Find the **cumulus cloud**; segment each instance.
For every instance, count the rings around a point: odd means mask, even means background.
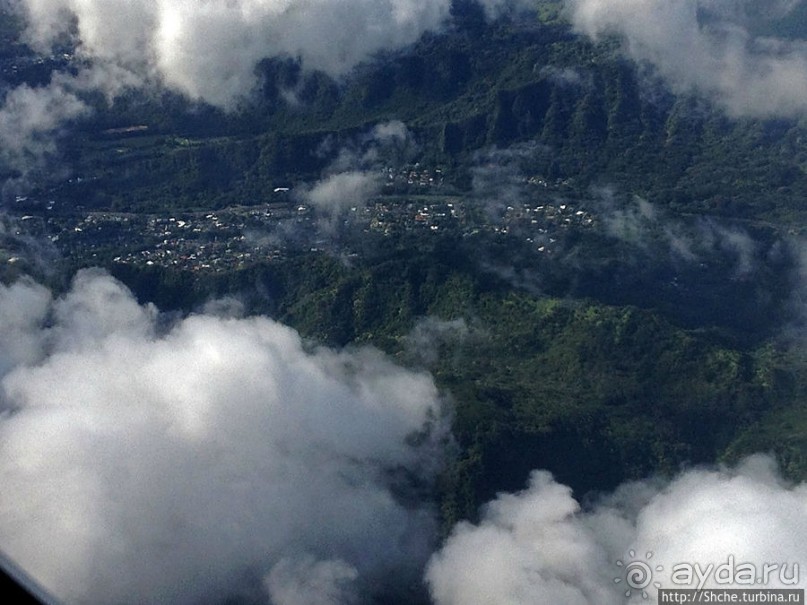
[[[0,114],[0,159],[15,170],[29,171],[31,159],[39,161],[53,150],[53,133],[66,122],[85,115],[89,109],[83,100],[90,93],[102,93],[110,102],[131,88],[164,86],[191,99],[232,111],[249,98],[259,83],[257,67],[266,58],[290,58],[300,61],[305,70],[321,70],[335,77],[343,76],[359,63],[384,50],[395,50],[413,43],[426,31],[440,28],[449,15],[450,0],[355,0],[336,2],[329,0],[206,0],[192,4],[182,0],[14,0],[11,5],[25,20],[24,40],[43,56],[70,48],[74,55],[70,72],[54,72],[50,85],[38,87],[23,85],[9,93]]]
[[[627,52],[635,59],[652,64],[678,91],[695,91],[713,98],[733,116],[771,117],[776,116],[802,116],[807,109],[807,41],[755,36],[751,24],[762,19],[780,18],[795,6],[793,1],[717,0],[566,0],[576,29],[596,38],[615,33],[623,38]]]
[[[380,143],[399,142],[405,142],[410,139],[411,134],[405,124],[399,120],[394,120],[377,124],[373,129],[369,137],[370,140]]]
[[[4,186],[5,191],[24,186],[26,176],[46,168],[53,170],[52,161],[57,154],[59,141],[66,133],[72,123],[90,115],[93,111],[87,100],[87,93],[99,92],[111,101],[127,89],[142,84],[141,79],[134,73],[122,67],[111,64],[100,64],[95,66],[78,69],[73,73],[53,73],[47,85],[37,87],[23,84],[7,92],[0,107],[0,166],[18,172],[20,176]]]
[[[364,208],[371,199],[380,193],[384,184],[383,167],[388,166],[400,166],[417,149],[412,134],[403,122],[395,120],[377,124],[368,132],[338,146],[333,140],[327,140],[319,151],[325,157],[332,155],[333,159],[319,180],[311,185],[303,185],[293,192],[297,199],[316,208],[322,220],[319,225],[327,232],[332,232],[336,229],[338,220],[350,209]]]
[[[363,207],[370,198],[380,192],[382,183],[380,174],[361,171],[349,171],[331,175],[318,182],[303,194],[303,199],[310,203],[320,210],[324,210],[326,214],[339,214],[351,207]]]
[[[295,331],[262,317],[238,319],[195,314],[165,327],[155,307],[139,305],[122,285],[100,271],[84,271],[77,276],[69,292],[55,300],[45,288],[26,280],[0,290],[0,335],[3,347],[0,416],[0,542],[8,555],[65,603],[180,603],[217,602],[249,585],[276,604],[342,602],[395,580],[416,577],[431,547],[435,519],[428,505],[398,499],[411,488],[409,476],[429,481],[439,467],[442,418],[437,392],[430,376],[396,367],[375,349],[339,351],[309,346]]]
[[[7,287],[0,288],[0,377],[17,366],[35,363],[40,359],[45,338],[40,328],[46,319],[52,302],[50,291],[30,280],[26,279]]]
[[[33,88],[27,85],[22,85],[6,94],[4,105],[0,108],[0,162],[23,172],[38,168],[56,151],[55,135],[70,121],[81,117],[89,113],[89,108],[75,93],[63,77],[42,88]]]
[[[486,507],[479,525],[459,524],[441,550],[432,557],[426,575],[436,605],[512,604],[541,602],[574,605],[615,605],[626,602],[626,591],[641,602],[658,603],[655,582],[665,588],[727,587],[742,588],[749,577],[739,566],[761,572],[765,564],[779,565],[764,586],[772,588],[804,588],[803,570],[807,557],[807,527],[803,521],[807,505],[807,485],[790,486],[782,481],[771,458],[756,455],[734,469],[692,470],[670,482],[650,481],[628,483],[590,507],[582,508],[573,498],[570,489],[555,482],[546,471],[534,471],[526,491],[501,495]],[[702,584],[696,576],[695,565],[710,572]],[[735,566],[729,577],[728,565]]]
[[[28,21],[27,39],[40,50],[46,50],[65,37],[73,38],[81,56],[91,60],[124,68],[145,80],[156,78],[193,99],[202,100],[223,107],[230,107],[241,97],[249,93],[255,84],[255,67],[262,58],[275,57],[300,58],[305,68],[322,70],[336,77],[381,50],[401,48],[416,41],[423,32],[440,27],[449,12],[450,0],[351,0],[347,2],[333,2],[329,0],[211,0],[190,4],[181,0],[138,0],[134,2],[99,0],[19,0]]]

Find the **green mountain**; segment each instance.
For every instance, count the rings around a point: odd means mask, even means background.
[[[259,67],[264,83],[260,98],[246,109],[229,116],[206,106],[191,106],[181,98],[166,93],[158,99],[134,91],[107,109],[102,102],[92,120],[84,124],[82,136],[65,142],[67,156],[85,180],[85,186],[67,187],[59,193],[93,207],[123,209],[217,206],[258,201],[273,187],[316,177],[332,158],[315,152],[326,138],[334,149],[370,125],[387,120],[402,120],[416,134],[423,160],[451,167],[451,180],[461,191],[470,185],[469,167],[480,150],[530,141],[544,150],[534,158],[534,172],[552,179],[573,179],[575,187],[584,193],[592,184],[607,184],[644,197],[674,211],[801,224],[807,183],[802,125],[796,120],[734,120],[692,96],[675,96],[651,73],[624,59],[613,40],[595,44],[573,33],[553,12],[500,20],[488,26],[474,3],[456,3],[452,29],[444,34],[424,36],[413,48],[366,64],[341,83],[319,73],[306,73],[293,59],[266,61]],[[122,132],[133,125],[147,128]]]
[[[753,451],[774,451],[791,478],[806,479],[803,361],[780,333],[796,319],[798,244],[807,202],[805,128],[798,120],[734,120],[693,96],[676,96],[652,73],[624,59],[613,39],[594,44],[571,31],[555,2],[539,2],[537,12],[488,23],[475,2],[456,2],[451,27],[445,33],[427,35],[406,51],[376,58],[342,81],[304,71],[294,59],[267,60],[259,66],[264,85],[253,105],[229,115],[164,92],[159,98],[132,91],[109,107],[97,98],[95,115],[78,123],[78,134],[61,140],[65,160],[80,178],[43,180],[19,209],[48,215],[41,207],[52,197],[79,211],[162,214],[266,203],[275,188],[315,181],[342,149],[378,123],[400,119],[412,132],[418,148],[411,161],[443,168],[446,182],[441,194],[473,199],[475,173],[491,149],[530,149],[523,175],[562,185],[558,198],[580,200],[596,197],[592,188],[609,186],[624,200],[638,195],[664,214],[649,229],[650,244],[604,230],[564,234],[562,253],[546,261],[515,240],[458,236],[364,237],[360,258],[347,260],[310,250],[216,274],[112,262],[112,254],[70,258],[74,265],[104,264],[140,296],[167,310],[191,311],[213,296],[237,293],[247,302],[247,311],[269,313],[317,341],[344,346],[371,342],[406,364],[428,368],[452,400],[456,453],[442,477],[439,496],[445,524],[476,516],[477,507],[499,491],[521,488],[531,468],[547,468],[581,495],[655,473],[672,473],[685,466],[738,458]],[[675,255],[667,221],[682,221],[693,240],[707,232],[716,241],[710,253],[686,250]],[[435,356],[425,359],[412,352],[411,339],[425,317],[454,327],[430,340]],[[752,272],[736,273],[740,231],[753,243]]]
[[[455,241],[439,241],[430,246],[394,248],[349,266],[323,253],[305,254],[287,261],[208,278],[154,268],[139,270],[118,266],[114,272],[145,300],[156,301],[164,308],[192,308],[213,297],[237,292],[251,310],[269,313],[316,341],[340,346],[370,343],[395,356],[402,363],[430,370],[450,398],[457,451],[442,479],[440,500],[446,529],[461,518],[474,518],[478,507],[500,491],[518,490],[533,467],[548,468],[581,496],[655,473],[674,473],[691,465],[731,460],[755,451],[775,451],[791,479],[805,478],[801,369],[786,350],[764,341],[752,346],[731,345],[720,332],[683,329],[655,313],[628,306],[612,306],[585,299],[559,298],[520,291],[501,278],[481,270],[472,250]]]

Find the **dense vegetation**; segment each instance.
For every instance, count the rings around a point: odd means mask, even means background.
[[[594,185],[612,185],[620,194],[639,194],[674,216],[705,215],[738,218],[754,235],[759,269],[736,277],[724,256],[686,265],[643,244],[629,245],[601,233],[570,237],[561,256],[550,262],[525,254],[517,245],[490,243],[477,247],[449,239],[388,241],[352,265],[322,254],[307,254],[222,275],[201,275],[154,268],[113,265],[112,271],[139,295],[166,310],[191,311],[212,297],[237,294],[250,312],[268,313],[315,340],[341,346],[370,342],[410,365],[427,367],[452,400],[456,452],[442,478],[440,499],[445,524],[476,515],[477,507],[498,491],[520,488],[531,468],[548,468],[580,494],[612,488],[623,480],[773,449],[791,478],[807,479],[807,426],[801,401],[804,364],[775,338],[790,314],[795,254],[786,253],[782,225],[799,232],[807,198],[803,125],[795,121],[731,120],[698,100],[674,95],[651,75],[621,58],[612,40],[596,45],[573,34],[550,2],[540,15],[488,24],[475,2],[457,2],[450,32],[423,37],[412,49],[363,66],[343,82],[303,71],[295,60],[271,60],[259,66],[264,85],[251,107],[230,115],[164,93],[158,99],[132,92],[81,125],[80,135],[64,143],[65,158],[83,179],[42,184],[40,198],[54,197],[87,208],[157,212],[263,202],[274,188],[317,178],[339,148],[377,122],[394,119],[405,122],[418,141],[420,162],[445,167],[450,191],[467,192],[482,151],[530,142],[530,172],[551,181],[566,180],[574,195],[585,197]],[[434,355],[415,354],[410,342],[425,317],[450,322],[429,334]],[[491,268],[507,264],[511,275],[496,274]],[[38,71],[20,77],[33,82],[43,75]],[[148,126],[128,133],[116,129]],[[297,103],[283,100],[290,90]]]
[[[585,300],[561,299],[516,291],[502,278],[481,271],[469,254],[449,241],[430,249],[394,251],[351,267],[325,255],[307,255],[217,278],[201,279],[160,269],[136,270],[118,267],[116,273],[142,297],[165,306],[195,307],[215,296],[236,293],[250,310],[267,312],[319,342],[341,345],[371,343],[396,356],[401,363],[428,368],[450,397],[457,451],[441,481],[441,504],[446,528],[459,518],[474,517],[478,506],[499,491],[519,489],[531,468],[548,468],[581,496],[592,490],[608,490],[627,478],[639,478],[655,472],[672,473],[684,467],[761,450],[775,450],[791,477],[804,477],[807,470],[803,457],[803,424],[797,403],[800,392],[793,370],[774,346],[763,344],[751,349],[729,346],[716,333],[685,331],[652,313],[629,306],[608,306]],[[788,437],[783,440],[777,426],[789,420]]]
[[[474,2],[456,2],[451,28],[445,33],[424,36],[413,48],[362,66],[340,83],[320,73],[308,73],[292,58],[267,60],[257,69],[264,85],[240,112],[228,114],[206,106],[190,104],[177,95],[130,92],[108,107],[102,99],[88,99],[99,108],[83,126],[83,135],[64,142],[66,157],[85,181],[61,184],[55,193],[83,205],[121,209],[215,206],[262,201],[274,187],[314,177],[332,158],[319,147],[327,138],[333,150],[370,124],[389,119],[403,120],[415,134],[424,161],[451,167],[452,182],[462,190],[470,185],[469,168],[479,150],[531,141],[535,150],[534,171],[550,179],[569,179],[583,193],[593,184],[610,184],[678,211],[801,223],[807,186],[802,125],[796,120],[732,120],[696,98],[673,95],[650,71],[623,60],[613,40],[595,45],[574,33],[558,15],[557,3],[539,3],[540,12],[488,23]],[[52,59],[3,75],[8,84],[45,81],[50,70],[64,66]],[[147,126],[144,130],[120,132],[129,126]]]

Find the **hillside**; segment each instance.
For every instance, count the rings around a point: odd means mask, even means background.
[[[533,172],[549,179],[571,179],[579,193],[594,185],[610,185],[625,193],[640,195],[672,211],[775,221],[799,228],[807,189],[801,125],[798,120],[734,120],[692,96],[672,94],[651,70],[626,61],[611,40],[596,45],[573,33],[564,21],[528,13],[487,25],[473,3],[457,3],[452,31],[423,37],[412,49],[379,58],[338,83],[322,73],[303,72],[295,61],[275,59],[260,65],[264,85],[256,104],[230,115],[167,93],[158,98],[133,91],[106,110],[102,105],[83,129],[83,136],[64,142],[66,155],[88,185],[59,188],[58,195],[93,207],[119,209],[194,207],[257,202],[271,189],[314,177],[334,158],[317,151],[327,139],[332,150],[372,124],[392,119],[403,121],[416,135],[422,161],[451,168],[451,180],[461,191],[469,188],[475,154],[492,147],[503,148],[528,141],[534,145]],[[122,128],[138,127],[121,139]]]
[[[289,564],[281,547],[261,561],[335,574],[338,588],[360,576],[371,602],[427,603],[423,571],[436,546],[487,521],[499,498],[525,498],[524,485],[555,485],[587,516],[598,497],[645,479],[657,485],[695,469],[738,463],[751,454],[770,453],[781,468],[782,483],[807,481],[806,340],[807,123],[802,114],[764,118],[732,112],[718,95],[673,81],[659,64],[632,56],[627,31],[588,36],[563,0],[507,2],[452,1],[438,26],[424,27],[414,43],[382,45],[343,71],[308,68],[309,55],[284,48],[254,65],[258,89],[216,104],[175,84],[151,56],[91,55],[79,15],[48,53],[22,42],[22,17],[0,6],[0,166],[4,208],[0,223],[0,303],[10,310],[3,326],[1,421],[28,414],[25,388],[50,372],[78,369],[64,388],[89,388],[101,403],[64,440],[94,463],[107,446],[135,485],[164,463],[169,477],[175,452],[205,493],[209,461],[231,493],[248,493],[249,506],[231,524],[246,533],[266,502],[285,503],[277,485],[290,478],[290,501],[304,503],[267,534],[299,557]],[[782,55],[804,43],[807,3],[776,3],[779,13],[753,0],[729,5],[749,39]],[[367,496],[379,507],[367,535],[394,527],[397,550],[384,559],[338,524],[333,545],[308,528],[297,552],[297,531],[324,506],[323,527]],[[236,602],[260,602],[272,581],[265,568],[233,583]],[[129,436],[105,406],[118,401],[149,455],[114,449]],[[27,138],[14,136],[30,125],[6,108],[39,92],[46,97]],[[692,10],[699,33],[721,31],[720,3]],[[127,72],[115,91],[89,85],[94,60],[110,73]],[[184,496],[163,476],[170,526]],[[382,413],[390,374],[406,409]],[[322,464],[322,481],[344,501],[309,484],[304,470]],[[127,384],[130,357],[154,383]],[[217,518],[215,506],[187,524],[193,531]],[[61,401],[62,383],[31,396]],[[257,422],[239,417],[241,390]],[[252,458],[239,458],[244,433],[249,435]],[[361,562],[347,569],[340,548]],[[142,542],[163,544],[149,527]],[[399,443],[392,438],[401,425],[410,429]],[[109,491],[125,502],[128,486]],[[98,484],[118,475],[104,468]],[[87,381],[83,364],[98,371]]]
[[[369,342],[406,359],[404,341],[422,318],[465,322],[462,342],[443,344],[431,370],[456,403],[455,431],[461,452],[446,480],[446,520],[464,517],[499,490],[515,489],[533,466],[547,467],[582,493],[609,488],[626,479],[718,459],[723,453],[782,447],[775,435],[752,428],[790,414],[798,392],[774,341],[782,325],[793,320],[791,301],[797,246],[789,239],[800,231],[807,190],[803,129],[798,120],[735,120],[692,96],[674,95],[650,69],[625,60],[612,39],[594,44],[573,32],[556,3],[537,3],[541,11],[511,15],[489,25],[475,2],[455,2],[450,30],[425,36],[407,50],[380,56],[341,81],[302,70],[294,59],[269,59],[260,65],[264,83],[259,99],[232,114],[165,92],[158,97],[133,91],[77,123],[77,133],[60,142],[75,179],[44,182],[17,206],[37,214],[50,199],[65,213],[93,211],[157,215],[263,204],[275,189],[312,181],[377,123],[403,121],[414,141],[404,160],[442,169],[446,183],[426,196],[478,199],[481,169],[502,162],[507,168],[490,176],[492,191],[521,180],[553,185],[545,196],[586,203],[602,221],[597,230],[560,232],[557,254],[543,258],[516,238],[455,240],[456,231],[434,240],[417,236],[383,242],[358,233],[342,243],[355,249],[367,248],[358,266],[349,269],[314,253],[214,276],[112,263],[119,250],[71,258],[68,276],[79,266],[105,264],[141,297],[166,309],[190,310],[211,296],[237,293],[250,299],[249,312],[268,312],[313,338],[341,346]],[[659,215],[646,219],[629,213],[631,195],[650,201]],[[615,192],[619,202],[591,202],[603,186]],[[779,457],[801,459],[797,437]],[[744,233],[752,254],[746,259],[733,233]],[[612,224],[631,218],[628,235],[614,231]],[[786,465],[795,478],[805,476],[802,462]],[[715,241],[702,250],[694,243],[705,236]],[[383,160],[395,167],[402,155]]]

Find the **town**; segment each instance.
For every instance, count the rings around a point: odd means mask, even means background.
[[[595,228],[598,220],[595,213],[562,197],[540,177],[524,178],[530,193],[524,200],[503,206],[474,196],[444,191],[441,170],[411,166],[399,169],[383,168],[382,175],[385,185],[380,195],[333,216],[304,201],[288,188],[275,189],[267,202],[209,210],[155,213],[116,212],[80,209],[52,200],[42,203],[23,197],[16,198],[17,205],[26,207],[28,213],[19,215],[12,229],[17,236],[46,236],[63,257],[80,266],[117,263],[139,266],[162,266],[197,272],[223,272],[240,269],[259,262],[271,262],[301,251],[323,251],[344,254],[355,254],[350,244],[363,235],[392,236],[408,233],[430,237],[451,232],[470,239],[483,234],[520,239],[532,247],[537,254],[551,255],[561,234],[570,230]],[[13,253],[5,252],[5,262],[15,262]]]

